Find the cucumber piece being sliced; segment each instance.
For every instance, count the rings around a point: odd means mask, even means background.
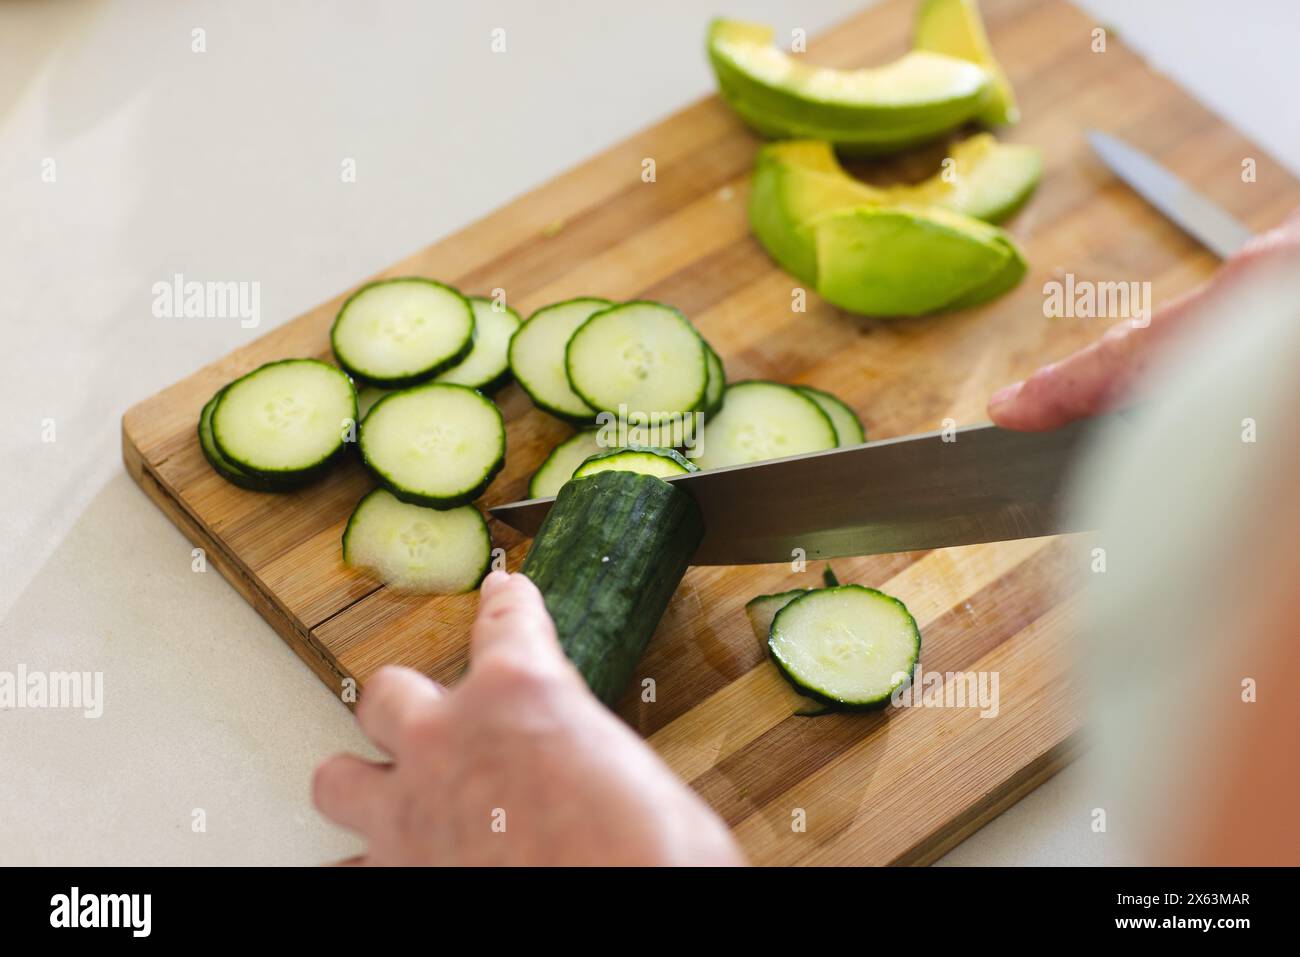
[[[726,385],[725,370],[721,359],[713,348],[705,341],[707,368],[707,380],[703,406],[703,413],[706,418],[713,416],[721,409]]]
[[[356,392],[350,379],[341,370],[314,359],[287,359],[266,364],[229,384],[220,394],[210,417],[214,444],[221,457],[244,472],[278,482],[302,483],[321,473],[343,449],[347,437],[351,435],[358,415]]]
[[[505,306],[498,308],[492,300],[484,297],[471,297],[469,301],[473,310],[475,321],[475,333],[471,351],[459,364],[437,375],[434,381],[465,385],[487,393],[493,392],[510,380],[508,355],[510,340],[522,323],[515,310]]]
[[[841,583],[830,565],[828,563],[823,570],[823,581],[825,587],[838,587]]]
[[[578,432],[555,447],[529,481],[528,498],[542,498],[556,495],[564,484],[569,481],[577,467],[590,456],[606,449],[598,440],[599,431],[592,429]]]
[[[798,692],[839,707],[854,709],[879,708],[888,703],[893,690],[909,680],[919,658],[921,637],[915,620],[901,600],[861,585],[842,585],[834,588],[815,589],[795,598],[776,613],[771,626],[768,644],[772,658]]]
[[[201,411],[198,426],[198,437],[201,450],[205,458],[216,472],[227,481],[239,487],[253,491],[274,491],[292,487],[292,483],[284,484],[246,472],[225,458],[216,446],[212,435],[211,418],[224,390],[220,390],[206,403]]]
[[[348,522],[342,541],[344,563],[362,570],[397,590],[429,594],[449,594],[472,591],[489,571],[492,541],[481,512],[469,505],[447,510],[436,510],[402,502],[385,489],[375,489],[361,499]]]
[[[520,385],[538,407],[563,420],[580,426],[594,424],[596,413],[571,387],[565,367],[566,348],[574,332],[593,314],[610,306],[610,301],[597,298],[578,298],[550,305],[537,310],[514,334],[509,345],[508,356],[510,369]]]
[[[630,471],[664,478],[696,471],[697,467],[675,450],[651,447],[637,447],[602,451],[588,457],[573,473],[572,478],[578,479],[606,471]]]
[[[699,407],[705,396],[708,375],[705,345],[696,330],[678,310],[656,302],[636,301],[612,306],[591,316],[571,337],[566,353],[566,372],[574,391],[591,407],[604,412],[646,416],[645,421],[651,425],[685,416]]]
[[[836,448],[837,438],[831,420],[817,403],[793,387],[761,380],[750,380],[727,386],[723,409],[705,426],[701,453],[693,459],[703,469],[735,465]]]
[[[625,472],[606,472],[565,484],[537,534],[521,569],[537,586],[554,621],[560,644],[599,699],[613,705],[628,685],[640,657],[683,576],[704,532],[703,519],[693,498],[679,486],[648,475]]]
[[[376,281],[361,287],[343,303],[331,329],[331,346],[340,364],[350,375],[372,385],[388,388],[401,388],[422,382],[462,361],[469,353],[474,343],[475,319],[469,301],[455,289],[427,278],[409,277]]]
[[[828,392],[806,386],[797,386],[798,390],[816,403],[831,421],[836,433],[838,446],[842,447],[860,444],[866,441],[865,429],[855,412],[844,402]]]
[[[364,462],[399,499],[412,504],[448,509],[469,503],[480,495],[503,466],[506,438],[503,418],[495,404],[476,390],[461,385],[430,383],[390,394],[374,405],[359,429],[359,447]]]

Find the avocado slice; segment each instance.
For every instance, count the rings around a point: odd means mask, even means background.
[[[810,220],[831,211],[865,205],[932,205],[987,221],[1000,219],[1019,207],[1035,187],[1042,167],[1036,150],[1031,147],[1001,144],[985,132],[956,145],[951,152],[955,177],[936,174],[920,184],[878,188],[853,178],[840,166],[829,144],[823,141],[788,140],[766,145],[759,152],[751,187],[749,214],[753,231],[766,250],[784,269],[809,285],[817,286],[817,247]],[[1007,273],[1012,286],[1024,272],[1024,260],[1009,240],[1005,241],[1020,269]]]
[[[987,292],[1006,280],[1013,247],[999,240],[1002,232],[992,225],[935,207],[859,206],[829,212],[809,223],[816,244],[818,291],[827,301],[855,313],[880,316],[919,315],[963,304],[972,305],[989,297]]]
[[[895,150],[936,136],[976,116],[987,104],[992,76],[983,67],[963,59],[929,51],[912,51],[891,64],[877,68],[844,71],[808,65],[771,45],[775,33],[767,26],[730,20],[714,20],[708,32],[708,54],[724,97],[744,120],[764,136],[825,139],[844,147],[866,152]]]
[[[959,58],[981,66],[991,75],[990,93],[985,107],[979,113],[976,119],[987,125],[1012,124],[1019,120],[1019,112],[1011,84],[993,54],[976,0],[923,0],[916,20],[913,45],[916,50],[933,52]]]

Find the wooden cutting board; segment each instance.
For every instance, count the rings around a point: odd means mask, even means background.
[[[1255,229],[1273,225],[1300,197],[1296,182],[1277,164],[1111,36],[1104,52],[1093,52],[1093,19],[1063,2],[986,0],[990,36],[1019,94],[1024,120],[1004,136],[1042,148],[1046,174],[1031,204],[1008,226],[1025,248],[1032,271],[1015,292],[979,310],[885,322],[846,315],[809,295],[806,313],[791,311],[793,280],[770,263],[746,228],[748,180],[757,142],[715,97],[698,102],[382,273],[428,275],[481,295],[499,287],[524,316],[543,304],[582,295],[663,300],[682,309],[723,356],[730,379],[767,378],[828,388],[855,406],[874,439],[982,420],[989,391],[1097,337],[1107,320],[1043,318],[1043,284],[1066,273],[1096,281],[1152,281],[1156,303],[1190,288],[1212,271],[1216,261],[1107,173],[1083,140],[1089,126],[1113,131],[1152,154]],[[789,565],[694,569],[686,576],[637,673],[656,681],[653,703],[630,691],[618,711],[724,816],[756,862],[873,864],[930,862],[1058,770],[1076,753],[1079,723],[1068,663],[1076,576],[1087,572],[1085,541],[1040,539],[834,562],[841,579],[876,586],[905,600],[922,627],[924,669],[998,672],[1001,710],[990,719],[973,709],[915,708],[861,716],[798,717],[789,691],[759,650],[742,609],[750,596],[817,583],[820,564],[795,573]],[[123,455],[131,476],[332,690],[364,681],[384,663],[406,664],[450,684],[462,672],[476,597],[399,598],[340,565],[340,537],[353,505],[373,483],[352,461],[308,489],[283,497],[244,492],[220,480],[204,462],[194,436],[199,409],[218,387],[267,360],[296,356],[330,358],[327,331],[346,290],[337,297],[132,408],[123,419]],[[866,11],[811,42],[809,58],[838,68],[882,63],[904,51],[914,4],[898,0]],[[528,476],[569,429],[539,412],[513,384],[497,397],[508,421],[508,465],[481,502],[484,506],[523,498]],[[945,153],[942,146],[867,171],[882,178],[927,176]],[[529,543],[495,522],[492,534],[516,570]],[[1244,158],[1257,161],[1256,183],[1241,181]],[[655,160],[654,182],[641,179],[645,159]]]

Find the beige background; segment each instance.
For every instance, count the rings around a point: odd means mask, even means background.
[[[104,671],[106,711],[98,721],[60,711],[0,710],[0,864],[313,863],[351,854],[357,845],[316,818],[307,798],[310,769],[325,754],[362,745],[350,716],[215,572],[192,573],[189,545],[122,473],[118,457],[118,420],[128,405],[712,89],[701,50],[705,12],[698,3],[494,3],[122,2],[12,0],[0,5],[0,329],[4,360],[0,430],[0,669]],[[1232,31],[1216,2],[1088,0],[1096,16],[1296,170],[1300,156],[1300,114],[1282,106],[1294,82],[1294,14],[1267,0],[1233,5]],[[1089,831],[1089,779],[1077,767],[1057,777],[948,855],[948,863],[1097,863],[1118,851]],[[193,279],[260,281],[262,326],[247,331],[235,320],[160,320],[151,316],[152,284],[178,271]],[[861,6],[854,1],[718,4],[719,10],[814,32]],[[507,54],[489,52],[490,30],[506,28]],[[339,182],[343,159],[356,159],[357,183]],[[206,30],[207,53],[190,51],[194,28]],[[57,442],[40,442],[44,419],[54,419]],[[44,160],[54,159],[57,182],[40,180]],[[195,808],[206,813],[206,833],[190,829]]]

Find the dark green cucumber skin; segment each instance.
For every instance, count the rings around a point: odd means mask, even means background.
[[[466,389],[472,392],[477,392],[484,403],[495,411],[500,424],[500,454],[487,470],[478,484],[472,488],[451,496],[432,496],[402,486],[391,479],[366,451],[364,441],[364,420],[358,431],[357,447],[363,464],[395,497],[406,503],[444,510],[471,503],[483,494],[505,465],[506,433],[504,420],[498,407],[478,390],[454,384],[426,383],[422,388],[445,388]],[[404,390],[399,390],[383,397],[372,406],[366,418],[388,400],[400,394]]]
[[[683,468],[683,474],[699,471],[699,468],[674,449],[645,446],[629,446],[595,453],[584,460],[575,471],[574,479],[580,477],[577,473],[588,464],[594,462],[630,453],[650,453],[669,459]]]
[[[474,339],[473,311],[468,299],[453,287],[424,277],[394,277],[364,284],[351,294],[341,306],[331,327],[330,337],[331,349],[340,367],[354,379],[364,384],[387,389],[401,389],[422,383],[460,363],[472,350]],[[388,283],[418,281],[443,288],[455,294],[463,300],[471,318],[471,332],[456,354],[428,368],[405,376],[390,378],[380,378],[369,376],[351,366],[335,347],[335,330],[351,302],[372,287]]]
[[[828,563],[823,570],[823,580],[825,587],[832,588],[837,587],[841,584],[831,566]]]
[[[340,438],[340,443],[333,451],[309,467],[293,470],[265,470],[257,469],[230,456],[221,447],[220,441],[214,428],[212,432],[215,451],[228,462],[247,474],[282,489],[298,488],[323,476],[346,452],[349,445],[354,444]],[[353,429],[356,429],[359,412],[356,387],[346,374],[338,368],[316,359],[283,359],[266,363],[228,384],[218,392],[212,414],[214,418],[221,399],[238,383],[274,366],[287,363],[312,362],[338,374],[348,381],[352,391],[352,415]]]
[[[598,698],[611,708],[626,688],[636,666],[702,538],[704,527],[699,507],[685,491],[654,476],[610,470],[563,486],[520,569],[537,585],[554,620],[561,645]]]
[[[772,652],[769,632],[769,655],[782,675],[800,695],[821,703],[833,710],[862,712],[879,710],[890,704],[892,692],[880,698],[864,702],[848,702],[825,694],[801,682],[799,678],[790,672],[776,654]],[[856,584],[833,586],[842,589],[855,589],[868,592],[899,606],[911,622],[916,636],[915,650],[908,681],[914,672],[921,654],[921,633],[915,619],[902,601],[876,589]],[[796,602],[815,594],[824,593],[825,589],[814,589],[795,599],[781,609],[773,620],[772,629],[776,628],[777,620],[784,611]],[[815,714],[806,714],[801,716],[821,716],[822,712]]]
[[[716,414],[722,407],[726,387],[725,374],[725,368],[719,354],[705,341],[706,357],[706,364],[710,355],[715,360],[720,373],[721,382],[718,387],[716,396],[709,396],[709,381],[706,377],[706,384],[705,395],[702,401],[702,410],[706,419]]]
[[[250,491],[263,492],[287,491],[297,487],[299,483],[292,481],[278,481],[262,477],[245,472],[222,457],[211,436],[210,419],[213,411],[224,392],[223,388],[207,402],[201,412],[197,429],[200,448],[205,458],[213,469],[225,480],[236,486]]]

